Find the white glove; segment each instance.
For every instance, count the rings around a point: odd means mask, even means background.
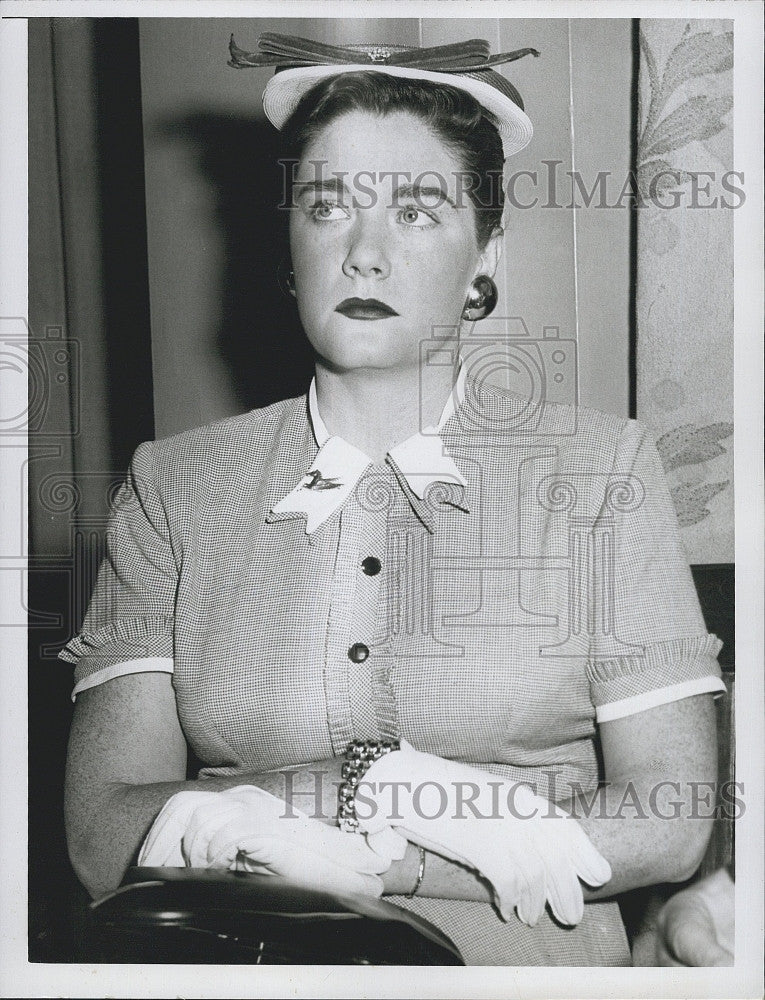
[[[547,901],[555,917],[564,924],[575,925],[583,918],[584,904],[579,877],[590,886],[599,887],[611,878],[611,869],[576,821],[558,807],[534,793],[527,786],[499,778],[475,768],[418,751],[402,739],[401,748],[378,759],[365,773],[356,795],[356,811],[361,831],[367,833],[370,845],[375,848],[377,832],[389,825],[413,842],[479,871],[492,883],[499,912],[506,921],[516,907],[519,919],[532,926],[537,924]],[[386,783],[397,785],[397,807],[390,788]]]
[[[378,874],[388,870],[396,851],[403,855],[404,839],[390,831],[382,841],[389,848],[382,852],[372,849],[363,838],[317,821],[292,808],[289,816],[285,815],[285,802],[254,786],[239,786],[222,792],[188,791],[177,793],[163,807],[147,836],[138,858],[138,865],[213,868],[276,874],[307,887],[339,893],[361,893],[380,896],[383,886]]]

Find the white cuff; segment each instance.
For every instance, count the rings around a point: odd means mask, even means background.
[[[131,674],[146,672],[162,672],[172,674],[174,670],[174,661],[172,657],[145,657],[122,662],[108,666],[84,678],[76,684],[72,692],[71,698],[74,702],[77,695],[85,690],[102,684],[116,677]]]
[[[676,684],[646,692],[623,699],[607,703],[596,707],[596,722],[601,723],[626,717],[656,707],[702,693],[723,693],[727,690],[722,679],[714,675],[708,675],[704,677],[687,680]]]

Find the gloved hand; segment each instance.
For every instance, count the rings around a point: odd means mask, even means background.
[[[499,911],[506,921],[516,907],[519,919],[532,926],[537,923],[548,901],[555,917],[564,924],[575,925],[583,918],[584,901],[579,877],[590,886],[599,887],[611,878],[611,869],[576,821],[558,807],[532,792],[528,786],[501,779],[472,767],[417,751],[402,739],[401,750],[384,755],[367,770],[356,793],[356,814],[371,846],[375,848],[378,832],[390,826],[416,844],[477,870],[491,882]],[[397,787],[397,804],[390,783]]]
[[[361,893],[379,896],[382,892],[382,882],[378,875],[389,868],[394,856],[403,856],[406,840],[390,831],[382,835],[383,851],[375,851],[361,838],[315,820],[293,808],[288,816],[283,801],[254,786],[238,786],[222,792],[188,791],[177,793],[163,807],[147,836],[138,858],[138,865],[216,868],[280,875],[304,886],[339,893]]]

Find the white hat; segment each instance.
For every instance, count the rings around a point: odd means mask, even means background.
[[[539,55],[533,48],[492,56],[487,42],[477,39],[457,44],[425,49],[399,45],[365,45],[334,46],[274,33],[264,33],[258,39],[259,53],[247,53],[237,47],[231,37],[229,65],[238,68],[273,65],[278,68],[264,90],[263,103],[266,116],[277,129],[282,129],[304,95],[316,84],[329,77],[348,72],[378,72],[400,78],[445,83],[471,94],[490,114],[501,136],[505,158],[523,149],[532,137],[533,127],[523,108],[523,103],[518,90],[490,66],[515,60],[527,54]]]

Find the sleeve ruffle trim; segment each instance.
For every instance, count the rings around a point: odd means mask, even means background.
[[[722,647],[722,642],[713,634],[670,640],[645,647],[641,654],[600,659],[590,658],[587,664],[587,675],[590,683],[603,683],[626,677],[664,668],[670,665],[699,663],[709,667],[710,661],[714,661]]]
[[[118,620],[105,627],[94,632],[85,631],[65,645],[59,654],[59,658],[67,662],[76,663],[82,658],[96,654],[110,646],[121,644],[134,647],[147,640],[166,635],[170,639],[168,655],[172,655],[172,635],[174,624],[174,618],[165,616],[147,616],[139,618]]]

